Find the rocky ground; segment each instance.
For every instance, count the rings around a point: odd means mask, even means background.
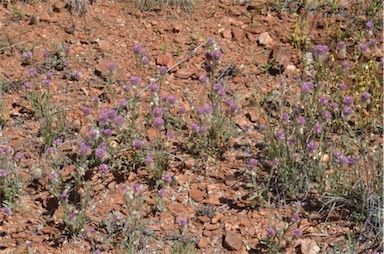
[[[180,218],[187,218],[186,232],[196,253],[267,253],[261,240],[272,223],[277,229],[286,227],[295,213],[299,213],[302,237],[294,237],[294,228],[290,228],[284,241],[293,240],[282,252],[291,253],[339,253],[337,249],[348,244],[350,234],[360,232],[360,227],[348,219],[348,209],[324,207],[318,200],[319,194],[314,192],[302,200],[302,207],[298,209],[296,201],[279,196],[271,189],[267,199],[253,207],[247,199],[249,189],[246,185],[248,174],[241,174],[250,158],[261,155],[257,144],[262,138],[256,127],[249,130],[249,139],[239,137],[230,142],[223,161],[209,157],[207,161],[203,158],[179,155],[169,163],[168,172],[173,179],[166,187],[163,212],[152,212],[154,190],[147,186],[147,169],[129,170],[120,177],[110,171],[101,180],[97,174],[89,176],[91,201],[86,213],[88,219],[84,227],[75,235],[69,236],[63,222],[64,210],[49,190],[50,157],[41,151],[42,138],[39,134],[39,122],[35,119],[24,88],[30,66],[36,66],[37,72],[45,73],[41,64],[47,51],[52,52],[62,44],[70,46],[69,71],[56,70],[53,74],[51,91],[53,103],[67,109],[64,140],[61,152],[69,156],[76,150],[76,142],[89,131],[89,121],[84,117],[83,106],[90,106],[92,115],[97,115],[95,98],[104,105],[113,105],[112,101],[105,97],[105,84],[111,68],[111,63],[115,63],[113,89],[117,95],[124,93],[118,82],[128,81],[133,76],[139,76],[149,84],[160,66],[171,67],[211,36],[220,46],[223,56],[220,69],[235,66],[234,71],[224,78],[229,91],[236,94],[239,111],[234,120],[238,126],[258,126],[261,120],[252,102],[284,83],[293,87],[308,78],[300,57],[292,42],[296,21],[295,13],[306,14],[296,1],[287,1],[281,6],[257,0],[244,3],[229,0],[201,1],[190,14],[175,8],[166,8],[150,11],[139,10],[131,1],[94,1],[83,9],[71,8],[62,1],[19,1],[3,1],[0,10],[0,79],[7,83],[2,92],[4,115],[0,135],[1,145],[11,146],[12,154],[25,154],[18,162],[25,182],[11,213],[0,215],[0,253],[98,253],[125,253],[110,239],[104,221],[126,208],[122,185],[143,184],[145,249],[142,253],[170,253],[180,229]],[[170,71],[161,87],[163,93],[171,93],[181,98],[186,88],[192,91],[193,96],[202,96],[198,77],[205,73],[202,67],[204,54],[197,54]],[[311,27],[309,36],[313,45],[325,43],[328,32],[324,13],[311,13],[307,20]],[[140,43],[150,61],[146,68],[139,67],[132,48]],[[76,165],[66,161],[61,169],[63,178],[75,175]],[[359,245],[361,253],[373,253],[374,243]],[[25,63],[26,51],[34,52],[32,63]],[[346,3],[346,11],[353,11],[354,5]],[[347,21],[348,16],[338,15],[339,19]],[[149,129],[148,140],[154,135]]]

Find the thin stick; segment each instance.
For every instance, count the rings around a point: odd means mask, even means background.
[[[181,60],[170,67],[166,70],[166,74],[167,73],[176,67],[187,61],[194,56],[198,49],[199,49],[208,43],[208,41],[205,41],[205,42],[199,45],[188,54]],[[148,85],[140,92],[138,94],[136,97],[136,99],[138,98],[150,88],[152,84],[159,81],[160,79],[160,77],[159,77],[154,80],[156,81],[154,81]]]

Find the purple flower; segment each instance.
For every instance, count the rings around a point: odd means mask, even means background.
[[[273,168],[277,168],[279,164],[279,159],[278,158],[274,158],[272,161],[272,166]]]
[[[18,159],[24,159],[25,158],[25,154],[23,152],[19,152],[14,156]]]
[[[107,70],[108,68],[109,72],[113,72],[116,71],[117,67],[116,63],[112,62],[110,62],[107,67]]]
[[[213,56],[215,60],[220,60],[222,56],[222,54],[221,50],[216,50],[218,51],[213,52]]]
[[[85,115],[89,115],[90,113],[90,108],[86,106],[82,109],[82,110],[84,114]]]
[[[205,105],[204,105],[202,109],[203,109],[204,113],[208,115],[212,112],[212,106],[208,104],[207,104]]]
[[[61,138],[57,138],[56,140],[55,138],[54,145],[58,147],[59,146],[63,143],[62,139]]]
[[[106,122],[108,119],[108,113],[105,109],[101,109],[98,116],[99,120],[99,121],[104,122]]]
[[[373,38],[369,40],[368,45],[369,47],[373,47],[376,46],[377,42],[376,39]]]
[[[157,83],[152,83],[150,86],[150,90],[155,93],[155,92],[159,91],[159,87]]]
[[[9,216],[11,212],[11,210],[8,206],[4,206],[2,209],[2,214],[3,212],[4,216]]]
[[[353,97],[349,96],[348,96],[344,98],[343,101],[345,105],[350,106],[353,104]]]
[[[199,130],[200,126],[196,123],[192,123],[191,126],[192,130],[195,132],[197,132]]]
[[[347,116],[349,116],[352,112],[352,108],[349,106],[347,106],[343,108],[343,114]]]
[[[122,85],[122,86],[125,91],[128,91],[132,88],[131,85],[125,84]]]
[[[28,69],[28,75],[30,76],[34,76],[36,74],[36,70],[32,67],[33,68]]]
[[[337,157],[336,155],[338,163],[342,166],[348,165],[349,163],[348,157],[343,155],[344,154],[337,154]]]
[[[52,86],[52,84],[50,80],[44,80],[43,82],[44,86],[48,87],[48,88]]]
[[[205,126],[200,126],[198,131],[200,135],[205,135],[207,131],[207,127]]]
[[[327,110],[323,112],[322,116],[324,120],[329,120],[330,119],[332,115],[331,114],[328,110]]]
[[[172,139],[176,137],[174,136],[176,136],[174,132],[167,132],[166,136],[167,138],[168,139]]]
[[[329,102],[329,100],[327,96],[323,95],[321,95],[319,99],[319,103],[324,106],[328,104]]]
[[[363,53],[367,51],[368,48],[366,44],[365,43],[361,43],[363,44],[360,44],[359,48],[362,53],[363,51]]]
[[[349,62],[348,61],[344,61],[342,64],[342,68],[345,70],[348,70],[349,68]]]
[[[70,53],[70,46],[66,45],[64,45],[64,53],[68,56]]]
[[[107,173],[109,169],[108,165],[106,164],[100,164],[99,166],[99,170],[103,175]]]
[[[98,135],[98,131],[94,129],[92,129],[88,132],[88,136],[92,138],[93,139],[95,139]]]
[[[298,118],[297,116],[296,122],[301,125],[305,125],[306,123],[306,121],[304,117],[303,116],[299,116]]]
[[[46,153],[49,154],[53,153],[54,151],[54,147],[50,146],[52,147],[49,147],[46,149]]]
[[[317,53],[319,54],[323,54],[328,53],[329,49],[330,48],[326,45],[317,45],[316,48]]]
[[[97,249],[92,253],[95,254],[101,254],[101,251],[98,249]]]
[[[284,132],[280,130],[275,131],[275,135],[274,133],[276,139],[280,140],[284,138]]]
[[[27,61],[28,59],[28,61],[32,59],[33,55],[31,51],[26,51],[28,52],[24,52],[23,56],[24,56]]]
[[[256,167],[258,164],[258,160],[257,159],[251,158],[249,161],[249,165],[252,167]]]
[[[366,23],[366,28],[370,31],[372,31],[374,29],[374,25],[373,22],[369,21]]]
[[[298,238],[302,236],[302,230],[300,228],[296,228],[294,231],[294,236]]]
[[[340,83],[339,85],[339,89],[342,90],[346,90],[347,87],[345,83]]]
[[[49,51],[45,49],[43,52],[43,57],[45,58],[49,57],[50,53]]]
[[[296,200],[298,201],[295,201],[294,206],[295,204],[296,209],[300,210],[302,207],[302,202],[300,200]]]
[[[356,161],[356,160],[353,156],[349,156],[351,157],[348,157],[348,165],[351,166],[355,165]]]
[[[133,144],[132,144],[135,149],[141,149],[144,143],[142,140],[136,139],[134,141],[133,139]]]
[[[121,126],[122,125],[124,121],[124,117],[122,116],[117,116],[114,118],[114,122],[119,126]]]
[[[134,193],[137,193],[142,190],[142,185],[140,184],[134,184],[132,188]]]
[[[167,96],[167,102],[172,105],[175,104],[177,99],[176,98],[174,95],[171,95]]]
[[[152,111],[153,116],[156,117],[161,117],[163,114],[163,110],[159,107],[154,107]]]
[[[202,84],[206,84],[208,82],[208,78],[204,75],[201,75],[199,78],[199,82]]]
[[[134,76],[133,75],[130,79],[131,84],[134,85],[138,85],[143,81],[138,77]]]
[[[341,41],[337,43],[337,47],[340,49],[345,49],[346,47],[346,46],[345,42]]]
[[[105,155],[105,149],[102,147],[100,147],[96,149],[95,153],[96,157],[100,158],[98,159],[103,159]]]
[[[150,61],[148,57],[144,56],[142,59],[143,63],[146,65],[148,65]]]
[[[187,218],[183,217],[182,217],[178,219],[180,220],[178,222],[179,226],[186,226],[188,221]]]
[[[204,112],[203,108],[198,107],[198,109],[197,107],[195,111],[197,115],[202,115]]]
[[[169,174],[164,174],[163,177],[163,181],[166,182],[171,182],[172,180],[172,176]]]
[[[155,128],[160,129],[162,129],[164,126],[165,122],[163,118],[159,117],[157,117],[156,119],[155,117],[154,124]]]
[[[334,110],[337,110],[339,108],[339,104],[336,102],[332,102],[331,105]]]
[[[292,221],[295,222],[299,222],[300,221],[300,217],[299,214],[295,213],[292,217]]]
[[[158,193],[160,197],[165,197],[166,196],[166,192],[162,187],[159,191],[158,189]]]
[[[369,101],[371,97],[370,93],[366,92],[364,92],[361,94],[361,98],[362,102],[368,102]]]
[[[108,119],[112,120],[116,118],[117,114],[117,112],[115,110],[111,109],[107,112],[107,115]]]
[[[284,122],[288,122],[289,120],[289,114],[285,112],[284,111],[281,115],[281,120]]]
[[[74,80],[79,80],[81,76],[81,72],[77,71],[75,71],[72,76]]]
[[[24,84],[24,88],[28,90],[29,90],[33,87],[32,86],[30,82],[25,82]]]
[[[0,177],[6,177],[8,174],[6,170],[4,169],[0,169]]]
[[[67,200],[69,197],[67,190],[65,190],[60,194],[60,198],[65,199],[63,200]]]
[[[80,152],[82,155],[86,155],[90,153],[91,149],[91,146],[90,145],[86,143],[82,143],[80,146]]]
[[[112,134],[112,130],[109,128],[108,128],[104,130],[104,134],[106,137],[110,137]]]
[[[229,106],[229,110],[233,113],[237,110],[237,108],[236,104],[232,104]]]
[[[144,56],[142,55],[145,55],[145,52],[142,48],[140,44],[135,44],[133,48],[134,53]]]
[[[221,83],[216,83],[215,85],[214,83],[213,90],[217,93],[219,93],[219,91],[223,90],[223,87]]]
[[[123,107],[122,108],[126,107],[128,103],[127,102],[126,100],[120,100],[118,103],[119,107]]]
[[[165,66],[160,66],[159,68],[160,74],[164,75],[165,74],[167,73],[167,67]]]
[[[301,88],[302,93],[306,94],[313,90],[314,86],[312,82],[308,81],[310,82],[305,82],[302,86],[302,90]]]
[[[268,228],[266,229],[266,233],[267,237],[271,238],[275,236],[276,232],[273,228],[269,227],[271,228]]]
[[[320,124],[316,123],[313,127],[313,132],[316,134],[321,134],[322,130],[322,126]]]
[[[179,113],[183,115],[184,114],[185,114],[187,110],[186,109],[184,106],[181,106],[179,109]]]
[[[154,160],[153,156],[149,155],[147,155],[145,159],[145,161],[148,165],[149,164],[154,162]]]
[[[33,243],[29,240],[27,240],[26,239],[25,244],[28,249],[31,248],[32,244]]]
[[[307,144],[307,149],[309,153],[314,153],[318,148],[318,146],[315,142],[311,141]]]

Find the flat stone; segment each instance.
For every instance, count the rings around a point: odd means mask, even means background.
[[[195,71],[193,69],[189,68],[182,68],[177,71],[177,77],[181,79],[186,79],[191,78],[194,74],[195,76]]]
[[[205,237],[201,237],[198,242],[197,245],[197,246],[199,249],[203,249],[207,248],[207,247],[211,242],[211,240],[209,238]]]
[[[204,198],[204,193],[200,190],[196,188],[194,188],[190,190],[189,195],[193,201],[194,200],[195,202],[199,202],[203,200]]]
[[[231,39],[232,37],[232,33],[230,29],[226,29],[224,30],[223,30],[222,34],[223,38],[227,39]]]
[[[156,63],[161,66],[167,66],[165,67],[169,68],[175,64],[175,62],[171,53],[167,52],[169,53],[161,54],[160,54],[156,60]]]
[[[320,248],[316,242],[316,241],[306,238],[308,239],[303,239],[301,242],[301,252],[304,254],[316,254],[320,252]]]
[[[244,35],[244,33],[243,29],[242,29],[239,27],[235,27],[232,29],[232,33],[234,40],[238,41],[242,39],[243,39]]]
[[[223,247],[229,250],[234,250],[239,251],[241,248],[243,243],[239,234],[232,232],[231,233],[230,231],[225,233],[224,241],[223,243]]]
[[[275,43],[275,42],[268,32],[262,32],[264,33],[260,34],[258,40],[259,44],[268,48],[272,48],[272,47]]]

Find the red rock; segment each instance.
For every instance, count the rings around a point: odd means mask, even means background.
[[[223,38],[227,39],[231,39],[232,38],[232,34],[231,30],[227,29],[223,30],[222,34]]]
[[[219,229],[222,227],[220,224],[209,224],[205,226],[204,229],[207,230],[211,231]]]
[[[239,251],[241,248],[243,243],[242,242],[241,237],[239,234],[232,232],[229,231],[225,233],[225,235],[223,245],[223,247],[229,250],[234,250]]]
[[[244,35],[244,33],[243,29],[242,29],[239,27],[235,27],[232,29],[232,33],[234,40],[239,41],[242,39],[243,39]]]
[[[198,242],[197,245],[198,248],[203,249],[207,248],[207,247],[211,242],[211,240],[209,238],[205,237],[201,237]]]
[[[177,71],[177,77],[182,79],[186,79],[190,78],[195,75],[195,71],[191,68],[182,68]]]
[[[204,198],[204,192],[203,192],[200,190],[196,188],[194,188],[190,190],[189,195],[193,201],[194,200],[195,202],[199,202],[203,200]]]
[[[258,40],[259,44],[266,47],[267,48],[272,48],[272,47],[275,43],[275,42],[269,34],[268,32],[263,32],[265,33],[260,34]]]
[[[306,238],[308,239],[303,239],[301,242],[301,252],[304,254],[316,254],[320,252],[320,248],[317,244],[316,241]]]
[[[164,54],[160,54],[156,60],[156,63],[161,66],[167,66],[165,67],[169,68],[175,64],[175,62],[171,53],[168,52]]]

